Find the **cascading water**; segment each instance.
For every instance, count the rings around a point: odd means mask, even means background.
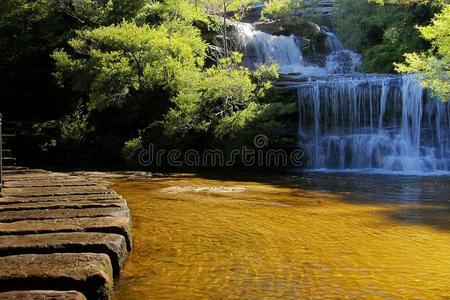
[[[412,76],[363,76],[321,79],[298,86],[300,121],[300,145],[307,153],[314,169],[375,169],[389,171],[416,172],[450,171],[450,130],[450,113],[448,106],[438,100],[426,100],[427,96],[418,82]]]
[[[276,36],[255,30],[251,24],[245,23],[239,23],[234,23],[235,32],[237,36],[238,46],[246,53],[246,63],[254,70],[258,65],[274,63],[279,65],[279,69],[280,73],[298,73],[303,65],[303,61],[302,54],[297,44],[298,43],[296,39],[293,35],[289,36]]]
[[[323,28],[322,27],[322,31],[325,33],[326,37],[325,43],[330,52],[334,52],[344,50],[343,44],[342,43],[335,33],[329,31]]]
[[[360,54],[354,52],[349,50],[341,50],[330,53],[326,58],[326,62],[325,66],[328,73],[334,74],[355,73],[359,71],[361,67],[362,62],[362,58]]]
[[[327,55],[324,66],[310,65],[304,60],[294,37],[274,36],[254,30],[250,24],[240,24],[238,38],[246,53],[246,60],[249,65],[255,67],[259,64],[276,63],[280,65],[281,73],[299,73],[285,78],[285,82],[279,82],[281,88],[297,90],[299,105],[299,145],[307,154],[313,169],[322,170],[374,170],[386,172],[421,173],[450,172],[450,110],[448,105],[436,99],[431,99],[414,76],[368,74],[358,73],[361,65],[361,56],[353,51],[345,50],[335,34],[324,31],[327,35],[326,45],[331,53]]]

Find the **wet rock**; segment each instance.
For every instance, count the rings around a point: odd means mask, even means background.
[[[75,290],[85,295],[87,299],[111,299],[113,283],[113,272],[110,260],[107,254],[83,253],[56,253],[54,254],[29,254],[0,257],[0,292],[25,289],[40,290]]]
[[[0,293],[0,299],[5,300],[22,300],[26,299],[39,300],[86,300],[86,297],[82,294],[76,291],[61,291],[39,290],[32,290],[30,291],[12,291],[8,292]]]
[[[108,255],[111,261],[114,272],[118,276],[123,267],[128,255],[126,241],[122,235],[101,233],[78,233],[62,233],[44,234],[20,235],[0,236],[0,256],[5,256],[23,254],[38,254],[61,253],[103,253]]]
[[[278,22],[259,22],[254,24],[255,29],[256,29],[263,32],[274,35],[278,35],[282,33],[283,31],[283,29]]]
[[[299,24],[294,26],[293,25],[288,28],[288,31],[293,34],[297,36],[301,36],[309,39],[313,39],[317,38],[323,34],[319,25],[315,23],[311,22],[303,22]]]

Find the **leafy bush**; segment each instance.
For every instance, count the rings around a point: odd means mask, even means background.
[[[284,20],[288,18],[293,14],[294,14],[296,9],[298,9],[303,6],[303,0],[272,0],[270,1],[266,1],[262,13],[262,17],[268,17],[274,19],[282,19]]]
[[[396,65],[398,71],[405,73],[413,73],[418,72],[420,76],[423,85],[430,88],[436,96],[440,97],[444,101],[450,100],[450,5],[447,5],[442,12],[435,17],[432,24],[428,26],[418,28],[424,38],[432,43],[432,47],[430,51],[419,54],[414,53],[406,54],[406,63]]]
[[[139,148],[142,147],[142,142],[140,137],[136,138],[133,138],[125,142],[121,152],[124,159],[129,160],[131,160],[134,156]]]
[[[346,46],[364,54],[364,61],[363,70],[367,72],[394,72],[394,67],[393,63],[403,61],[403,54],[407,52],[422,51],[428,48],[429,44],[421,37],[419,32],[415,29],[416,25],[426,24],[430,20],[434,13],[439,7],[435,2],[431,3],[423,4],[416,2],[405,6],[398,4],[390,4],[378,5],[374,3],[370,3],[366,0],[344,0],[339,2],[335,8],[334,21],[337,31]]]
[[[74,113],[68,118],[60,123],[61,137],[62,142],[66,144],[71,145],[81,144],[88,134],[95,129],[89,125],[88,120],[88,114],[83,111],[83,106],[78,106]]]

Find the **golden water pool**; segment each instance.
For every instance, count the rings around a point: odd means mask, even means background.
[[[117,181],[112,187],[127,199],[133,216],[134,236],[134,249],[120,281],[116,283],[115,299],[127,299],[450,299],[450,181],[448,177],[408,177],[356,175],[255,175],[243,174],[235,177],[203,176],[189,174],[150,179]]]

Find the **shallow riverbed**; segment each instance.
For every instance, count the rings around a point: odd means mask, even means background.
[[[126,198],[133,215],[134,231],[134,249],[121,280],[116,283],[115,299],[369,299],[450,299],[450,177],[417,177],[345,174],[267,175],[242,174],[234,177],[222,177],[191,175],[177,175],[166,178],[118,180],[111,186]]]

